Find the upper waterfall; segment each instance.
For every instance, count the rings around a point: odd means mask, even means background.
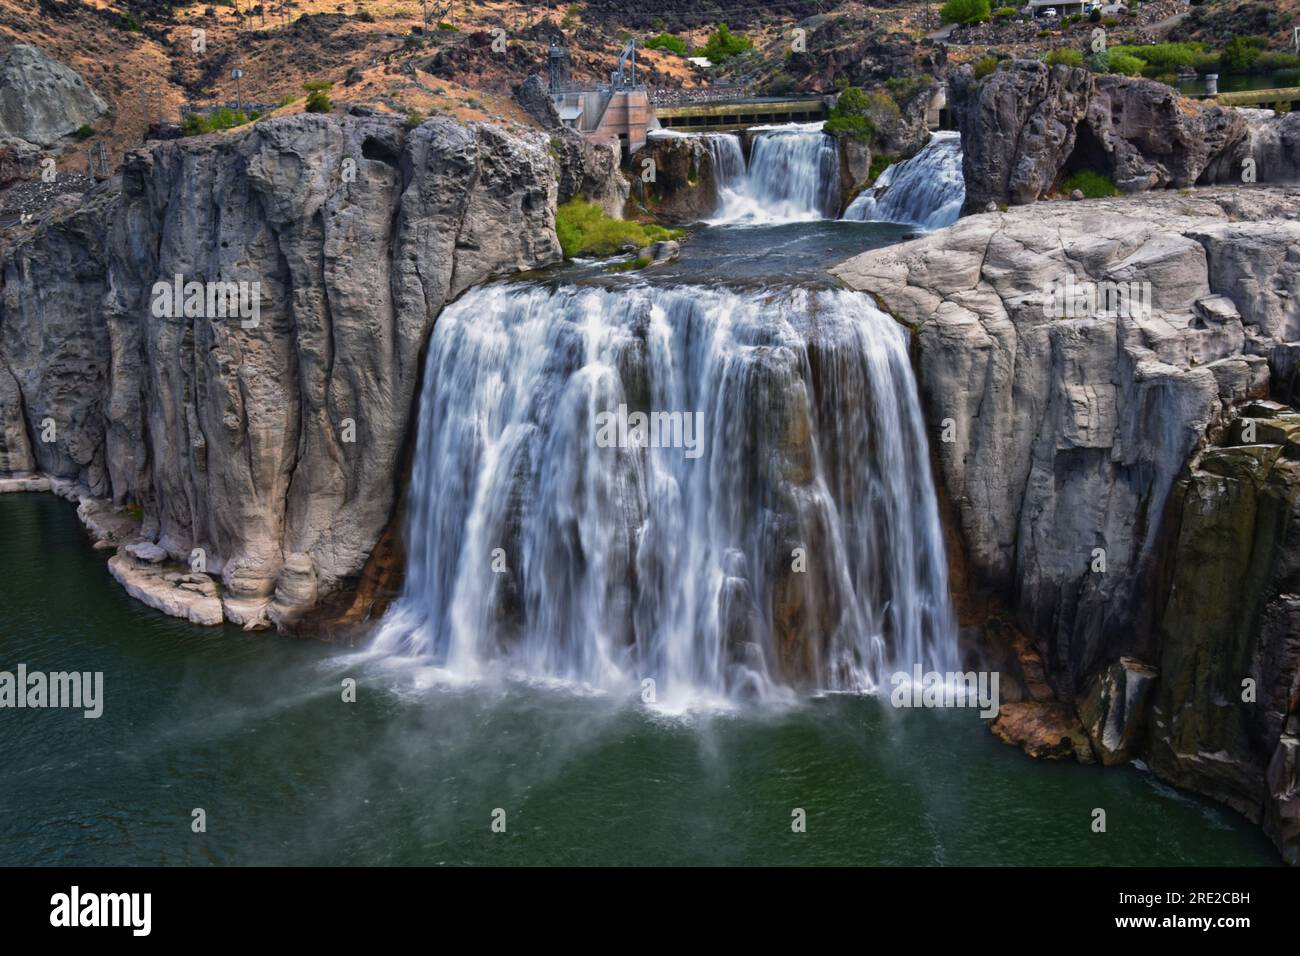
[[[834,139],[823,133],[821,122],[774,127],[758,131],[752,143],[749,161],[743,178],[719,182],[719,206],[710,224],[763,224],[804,221],[836,217],[840,203],[839,153]],[[733,134],[727,137],[735,142],[734,153],[739,156],[739,138]],[[721,139],[724,134],[710,134],[712,139]]]
[[[796,290],[743,292],[695,287],[605,289],[499,284],[472,290],[442,313],[428,350],[408,519],[409,568],[403,594],[380,625],[375,651],[427,660],[455,676],[503,670],[615,689],[653,679],[660,702],[788,694],[787,687],[871,690],[894,669],[950,669],[956,662],[943,544],[905,331],[857,292]]]
[[[844,213],[843,219],[913,224],[929,230],[949,226],[959,218],[965,198],[965,185],[962,167],[962,146],[959,132],[941,131],[933,134],[929,143],[910,159],[891,165],[881,173],[874,185],[857,196]]]

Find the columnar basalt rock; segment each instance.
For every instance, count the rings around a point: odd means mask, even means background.
[[[1291,413],[1260,422],[1251,444],[1235,437],[1245,414],[1270,395],[1271,369],[1294,368],[1300,329],[1300,289],[1295,288],[1300,243],[1300,189],[1257,188],[1040,205],[963,219],[946,231],[856,257],[833,270],[851,287],[868,291],[916,333],[919,379],[942,484],[955,505],[973,583],[1016,608],[1064,701],[1076,700],[1096,751],[1106,763],[1141,755],[1164,778],[1219,798],[1266,824],[1288,859],[1297,852],[1294,740],[1300,661],[1294,639],[1300,542],[1295,534]],[[1067,280],[1079,287],[1108,283],[1149,288],[1149,307],[1072,309],[1061,288]],[[1245,676],[1268,688],[1251,709],[1237,703]]]
[[[559,167],[543,134],[521,139],[490,127],[435,120],[408,131],[397,120],[303,115],[259,123],[246,132],[169,142],[127,158],[119,194],[106,189],[73,216],[20,238],[5,256],[0,336],[0,413],[11,471],[33,458],[39,471],[78,482],[87,493],[142,508],[141,534],[183,563],[199,550],[208,573],[221,577],[224,618],[252,627],[291,622],[324,596],[356,578],[394,513],[399,453],[410,432],[422,346],[444,303],[490,275],[542,267],[561,258],[553,227]],[[163,307],[154,283],[169,285],[181,281],[243,283],[256,299],[256,319]],[[54,421],[55,441],[38,441],[46,418]]]

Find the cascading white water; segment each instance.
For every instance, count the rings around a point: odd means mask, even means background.
[[[758,131],[751,145],[751,153],[744,178],[729,184],[719,183],[719,205],[711,224],[767,224],[832,218],[837,214],[840,202],[839,153],[834,139],[823,133],[821,123],[774,127]]]
[[[746,175],[746,165],[739,135],[726,133],[702,134],[712,161],[716,186],[720,195],[725,191],[733,192],[741,188]]]
[[[844,213],[843,219],[911,224],[927,229],[937,229],[950,225],[959,218],[965,197],[960,134],[942,130],[933,134],[929,143],[911,159],[889,166],[878,178],[875,184],[858,195]]]
[[[428,350],[408,518],[408,573],[403,593],[381,624],[373,650],[386,656],[423,659],[458,677],[498,670],[627,690],[652,677],[660,703],[677,704],[788,694],[790,686],[867,691],[898,669],[952,670],[956,660],[943,545],[905,332],[857,292],[804,290],[740,292],[696,287],[606,289],[499,284],[472,290],[440,315]],[[601,442],[602,414],[622,405],[635,412],[682,413],[678,442]]]

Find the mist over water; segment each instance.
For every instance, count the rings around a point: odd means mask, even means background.
[[[47,494],[0,495],[0,523],[9,546],[0,550],[0,582],[7,613],[0,621],[2,663],[49,670],[88,669],[105,673],[105,709],[101,719],[42,709],[4,712],[0,750],[0,865],[695,864],[971,864],[1277,864],[1277,853],[1256,826],[1209,800],[1170,791],[1132,768],[1109,769],[1033,761],[996,740],[972,711],[894,711],[884,699],[849,695],[802,698],[795,706],[675,716],[630,700],[513,680],[429,689],[421,666],[370,670],[327,644],[190,624],[144,607],[115,584],[78,523],[75,505]],[[1100,839],[1078,823],[1094,805],[1108,807],[1123,839]],[[809,831],[795,836],[789,825],[791,806],[808,808]],[[344,677],[359,680],[355,704],[340,700]],[[490,831],[492,809],[507,810],[508,832]],[[207,810],[208,832],[190,831],[194,807]]]

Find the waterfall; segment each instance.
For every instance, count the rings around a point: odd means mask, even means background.
[[[706,147],[712,159],[715,183],[720,195],[725,191],[733,192],[741,188],[746,175],[746,165],[739,136],[731,133],[703,134]]]
[[[719,182],[719,205],[711,224],[765,224],[814,220],[836,216],[840,202],[839,155],[835,140],[821,131],[821,123],[772,127],[758,132],[751,146],[751,154],[744,178],[725,186]]]
[[[910,159],[890,166],[880,175],[874,185],[857,196],[844,213],[844,219],[912,224],[928,229],[936,229],[950,225],[959,217],[965,196],[960,135],[954,131],[935,132],[927,146]]]
[[[403,593],[381,623],[373,650],[383,656],[428,662],[455,680],[505,672],[632,692],[652,678],[659,703],[786,697],[793,688],[862,691],[879,687],[894,670],[951,670],[957,662],[943,545],[905,331],[858,293],[794,289],[740,292],[704,287],[622,288],[496,284],[471,290],[438,317],[428,350],[408,511],[408,569]]]

